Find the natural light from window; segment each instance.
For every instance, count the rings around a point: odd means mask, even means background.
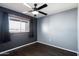
[[[22,21],[18,21],[12,20],[10,18],[9,23],[9,32],[13,33],[24,32],[29,32],[29,21],[27,22]]]

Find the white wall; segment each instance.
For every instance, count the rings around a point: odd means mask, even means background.
[[[74,9],[68,10],[63,12],[48,16],[47,16],[43,18],[38,19],[37,23],[38,21],[37,26],[37,34],[38,36],[37,37],[38,41],[49,44],[57,46],[71,50],[75,51],[79,50],[77,48],[77,9],[76,8]]]
[[[78,23],[77,21],[78,27],[77,25],[78,29],[78,34],[77,32],[78,36],[77,34],[78,42],[78,53],[79,51],[79,3],[78,5]],[[79,56],[79,53],[78,54]]]

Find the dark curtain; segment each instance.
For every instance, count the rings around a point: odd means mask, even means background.
[[[9,27],[9,26],[8,13],[4,12],[1,12],[0,10],[0,43],[4,43],[10,41],[10,40]]]
[[[34,19],[31,19],[30,22],[30,30],[29,37],[32,38],[34,37],[34,30],[33,32],[34,24]]]
[[[30,32],[29,35],[30,33],[29,37],[31,38],[33,38],[37,39],[37,20],[38,19],[34,18],[30,20]]]

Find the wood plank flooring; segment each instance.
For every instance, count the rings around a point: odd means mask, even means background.
[[[76,56],[78,54],[64,50],[53,47],[49,46],[39,43],[35,43],[35,44],[30,45],[26,47],[21,48],[13,51],[9,52],[9,54],[4,54],[1,56]]]

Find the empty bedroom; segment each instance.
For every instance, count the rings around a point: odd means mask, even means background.
[[[79,51],[78,47],[77,30],[78,21],[77,23],[78,18],[77,20],[78,12],[78,3],[0,3],[0,56],[77,56]]]

